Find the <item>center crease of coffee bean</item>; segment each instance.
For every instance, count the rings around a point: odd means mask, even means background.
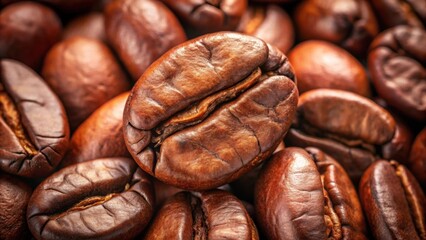
[[[7,93],[4,89],[4,86],[0,83],[0,115],[11,129],[15,135],[18,139],[20,144],[24,150],[26,154],[31,157],[37,155],[38,151],[30,141],[28,136],[22,124],[20,114],[17,109],[11,97]]]
[[[81,211],[91,207],[101,205],[116,196],[120,195],[120,193],[113,193],[103,196],[94,196],[88,197],[79,202],[64,212],[50,216],[50,220],[55,220],[67,215],[72,212]],[[123,192],[128,190],[130,188],[130,184],[128,183],[124,186]]]
[[[247,77],[230,88],[218,92],[194,104],[185,110],[182,111],[153,130],[158,135],[152,138],[152,142],[157,147],[169,136],[178,131],[201,122],[220,105],[236,98],[240,94],[261,81],[262,72],[259,67]]]
[[[333,207],[334,207],[329,195],[327,191],[324,186],[325,181],[324,180],[324,175],[321,175],[321,180],[323,188],[324,202],[324,216],[325,224],[327,229],[326,230],[327,239],[334,239],[332,240],[342,239],[342,234],[341,223],[339,218]]]
[[[191,195],[190,197],[191,199],[191,204],[193,223],[193,239],[196,240],[207,240],[208,238],[208,227],[205,214],[203,210],[201,204],[202,206],[201,200]]]

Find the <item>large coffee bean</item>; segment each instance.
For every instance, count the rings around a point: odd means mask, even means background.
[[[232,181],[253,168],[270,156],[287,131],[295,113],[298,95],[291,66],[284,55],[276,49],[272,48],[259,39],[235,33],[216,33],[191,40],[168,52],[152,65],[138,81],[133,88],[125,109],[123,123],[125,142],[133,157],[144,170],[164,182],[186,189],[211,189]]]

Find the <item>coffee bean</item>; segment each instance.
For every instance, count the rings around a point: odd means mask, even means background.
[[[132,239],[143,230],[148,223],[153,213],[154,197],[152,183],[147,174],[139,169],[132,159],[124,158],[104,158],[80,163],[64,168],[53,174],[42,182],[34,191],[28,204],[27,217],[29,227],[35,239]]]
[[[16,61],[4,59],[0,61],[0,134],[0,170],[16,175],[33,178],[36,177],[44,177],[52,173],[64,156],[68,146],[69,140],[69,128],[68,121],[63,106],[57,97],[41,78],[34,72],[26,66]]]

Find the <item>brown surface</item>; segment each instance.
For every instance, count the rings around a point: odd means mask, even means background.
[[[34,72],[24,65],[13,60],[7,60],[3,59],[0,64],[0,169],[11,174],[33,178],[46,176],[53,172],[55,168],[62,159],[67,149],[69,140],[69,126],[65,111],[61,103],[57,97],[42,79]]]
[[[138,81],[132,91],[124,113],[124,132],[126,144],[133,157],[144,170],[164,182],[186,189],[207,189],[214,188],[234,180],[260,163],[270,155],[281,140],[291,123],[297,101],[297,90],[293,81],[293,72],[285,56],[276,49],[271,49],[262,41],[256,38],[235,33],[217,33],[194,39],[170,51],[153,64]]]
[[[413,174],[426,191],[426,128],[424,128],[417,136],[413,143],[411,151],[408,165]]]
[[[186,37],[183,29],[177,19],[169,9],[158,0],[118,0],[108,4],[105,11],[105,27],[108,39],[110,43],[132,76],[135,81],[143,74],[147,67],[169,49],[185,41]]]
[[[75,36],[79,36],[84,37],[96,39],[105,43],[107,43],[107,39],[105,30],[104,21],[104,17],[102,13],[98,12],[92,12],[90,13],[76,18],[67,24],[64,29],[62,36],[63,39],[71,38]]]
[[[74,133],[71,139],[69,151],[62,162],[61,166],[66,166],[77,163],[99,158],[112,157],[130,157],[124,142],[122,127],[122,121],[124,106],[130,93],[126,92],[121,94],[105,103],[100,107],[81,124]]]
[[[297,76],[297,83],[299,91],[301,94],[307,91],[320,88],[338,89],[353,92],[366,97],[371,96],[369,82],[365,69],[358,60],[345,50],[333,44],[324,41],[314,40],[306,41],[299,44],[292,49],[288,56]]]
[[[301,2],[297,7],[295,11],[294,17],[299,37],[303,40],[316,39],[328,41],[339,45],[351,52],[360,56],[364,55],[371,41],[378,32],[378,26],[370,5],[366,0],[307,0]]]
[[[183,22],[203,33],[207,33],[228,30],[235,30],[241,18],[247,7],[247,0],[182,0],[178,1],[172,0],[162,0]]]
[[[213,190],[201,193],[192,192],[180,192],[169,199],[158,212],[143,239],[180,239],[184,240],[199,239],[237,239],[252,240],[259,239],[256,228],[253,223],[243,204],[233,195],[224,191],[218,190]]]
[[[399,165],[395,162],[389,162],[382,160],[376,162],[369,167],[363,176],[360,185],[359,191],[361,201],[369,223],[372,234],[376,239],[396,239],[400,240],[407,239],[418,239],[422,240],[426,239],[426,201],[425,196],[418,183],[409,171],[403,165]]]
[[[304,147],[313,146],[319,148],[336,159],[345,169],[355,184],[357,184],[362,174],[365,170],[375,159],[380,152],[376,152],[376,148],[380,149],[381,146],[391,141],[395,133],[395,121],[389,113],[369,99],[347,91],[326,89],[318,89],[309,91],[301,95],[298,105],[297,116],[291,129],[286,137],[285,143],[289,146],[295,146]]]
[[[123,240],[132,239],[146,227],[153,213],[154,195],[152,183],[147,174],[139,169],[132,159],[124,158],[105,158],[76,164],[60,170],[47,178],[35,189],[28,205],[27,219],[30,230],[36,239],[119,239]]]
[[[267,5],[250,5],[242,17],[242,18],[236,31],[257,37],[274,46],[284,53],[287,53],[292,46],[293,45],[295,36],[293,24],[291,19],[285,11],[280,7],[273,4]]]
[[[312,156],[300,148],[288,148],[275,154],[273,158],[266,163],[260,174],[255,191],[255,207],[257,212],[259,227],[268,239],[366,239],[365,234],[366,229],[357,195],[355,190],[346,173],[339,164],[316,149],[310,149]]]
[[[393,27],[399,25],[407,25],[424,28],[426,27],[426,1],[422,0],[372,0],[371,3],[373,7],[376,11],[378,18],[382,25],[386,28]]]
[[[62,101],[67,112],[69,119],[72,132],[94,111],[104,103],[123,92],[127,91],[130,85],[125,75],[113,54],[106,45],[97,40],[81,37],[75,37],[70,39],[64,40],[57,44],[49,51],[44,64],[42,74],[45,80]]]
[[[0,58],[10,58],[20,61],[34,69],[38,69],[42,64],[44,57],[47,52],[60,38],[62,28],[60,20],[53,10],[37,3],[29,2],[23,2],[10,5],[1,10],[0,15]]]
[[[399,26],[387,30],[376,37],[371,45],[368,57],[368,67],[371,74],[372,81],[380,97],[384,99],[389,104],[410,118],[420,121],[426,121],[426,50],[425,46],[426,32],[424,29],[409,27],[411,26]]]
[[[11,175],[0,173],[0,221],[1,225],[0,232],[0,239],[5,240],[28,239],[30,238],[30,233],[27,226],[26,217],[26,208],[32,192],[31,187],[20,179]]]

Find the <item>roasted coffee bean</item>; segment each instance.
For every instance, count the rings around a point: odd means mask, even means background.
[[[426,191],[426,135],[426,128],[424,128],[417,136],[412,147],[409,160],[409,164],[408,164],[411,171],[417,179],[418,181],[423,187]]]
[[[377,36],[371,45],[368,57],[368,65],[374,85],[379,95],[390,105],[411,118],[421,121],[426,121],[426,48],[424,47],[426,38],[426,30],[407,26],[397,26],[386,31]]]
[[[43,181],[34,191],[28,204],[27,217],[28,224],[32,234],[37,239],[132,239],[143,230],[148,223],[153,213],[154,195],[152,183],[147,174],[137,167],[133,160],[126,158],[104,158],[76,164],[60,170]]]
[[[94,111],[104,103],[121,93],[129,90],[129,84],[124,73],[111,52],[106,45],[97,40],[80,37],[75,37],[61,42],[56,45],[49,51],[44,64],[42,74],[45,80],[62,101],[67,112],[71,128],[73,131]]]
[[[147,172],[164,182],[181,188],[197,190],[211,189],[230,182],[249,171],[271,155],[287,131],[295,113],[298,95],[291,66],[284,55],[278,50],[267,45],[260,39],[236,33],[224,32],[203,36],[185,43],[165,54],[149,68],[134,86],[125,108],[123,126],[126,145],[136,162]]]
[[[257,37],[274,46],[284,53],[287,53],[294,43],[294,30],[292,21],[286,12],[279,6],[272,4],[266,5],[250,5],[240,21],[237,31],[240,32]]]
[[[88,38],[92,38],[101,41],[105,43],[107,42],[106,34],[104,24],[104,17],[102,13],[97,12],[93,12],[86,15],[76,18],[72,21],[64,28],[63,35],[63,39],[71,38],[75,36],[79,36]]]
[[[409,25],[417,27],[426,27],[426,1],[422,0],[372,0],[371,3],[377,14],[379,22],[386,28],[393,27],[399,25]]]
[[[234,196],[226,191],[215,190],[200,193],[194,192],[181,192],[175,195],[168,200],[157,213],[152,223],[148,229],[144,239],[177,239],[181,240],[204,239],[258,239],[257,230],[243,204]]]
[[[297,78],[297,84],[300,94],[313,89],[323,88],[338,89],[353,92],[366,97],[370,97],[370,90],[368,78],[363,66],[359,63],[357,59],[343,49],[333,44],[324,41],[314,40],[309,40],[301,43],[292,49],[288,56],[291,63],[294,68]]]
[[[241,18],[247,7],[247,0],[200,0],[196,1],[190,0],[182,0],[178,1],[172,0],[162,0],[166,5],[170,7],[183,22],[194,28],[202,33],[214,32],[224,30],[234,30],[237,26]]]
[[[381,160],[372,164],[363,175],[360,184],[359,192],[362,205],[369,223],[372,234],[375,239],[387,239],[404,240],[408,239],[419,240],[426,240],[426,198],[418,183],[409,171],[403,166],[394,161],[389,162]]]
[[[258,225],[262,233],[269,239],[366,239],[366,228],[361,207],[356,191],[344,169],[333,159],[317,149],[309,148],[309,153],[300,148],[288,148],[276,153],[270,161],[266,162],[257,182],[255,192],[255,206]]]
[[[108,39],[135,81],[143,74],[147,67],[169,49],[185,41],[186,37],[182,27],[171,11],[158,0],[119,0],[111,2],[106,8],[105,13],[105,26]]]
[[[295,22],[299,36],[302,40],[315,39],[326,40],[339,45],[351,52],[359,56],[364,55],[371,41],[378,32],[377,22],[369,4],[367,0],[307,0],[301,2],[296,9],[295,14]]]
[[[126,101],[130,93],[126,92],[110,100],[99,108],[79,126],[72,136],[70,144],[70,149],[67,153],[61,164],[63,166],[68,166],[72,164],[99,158],[114,157],[130,157],[124,142],[122,127],[123,112]]]
[[[11,240],[30,239],[30,234],[27,226],[26,217],[26,210],[32,191],[31,187],[23,181],[16,177],[4,173],[0,173],[0,227],[0,239],[5,240]]]
[[[10,58],[20,61],[34,69],[39,68],[45,55],[51,46],[60,39],[61,29],[61,23],[58,17],[51,9],[39,4],[31,2],[23,2],[10,5],[0,11],[0,58]]]
[[[309,91],[301,95],[296,116],[292,128],[287,135],[285,143],[289,146],[295,146],[304,147],[313,146],[319,148],[337,160],[345,169],[356,185],[363,173],[367,168],[380,154],[380,147],[385,144],[391,141],[395,132],[395,122],[391,115],[385,110],[370,100],[359,95],[347,91],[324,89],[318,89]]]
[[[69,141],[69,130],[68,121],[62,105],[58,98],[41,78],[29,68],[21,63],[11,60],[2,59],[0,65],[0,170],[17,175],[27,177],[44,177],[51,173],[59,163],[65,154]]]

